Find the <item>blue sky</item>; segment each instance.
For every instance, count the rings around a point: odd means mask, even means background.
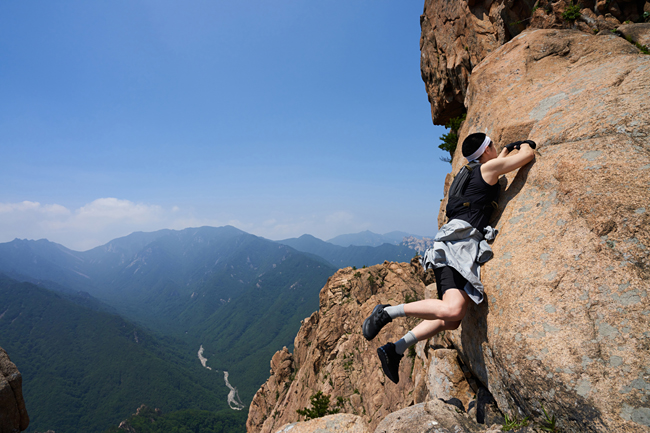
[[[21,1],[0,3],[0,142],[2,160],[0,200],[0,243],[17,238],[45,238],[82,251],[136,231],[228,224],[269,239],[282,239],[308,233],[323,239],[364,230],[382,233],[397,230],[423,235],[433,235],[445,177],[451,166],[438,159],[445,154],[437,148],[443,128],[432,124],[429,105],[419,69],[419,21],[423,1],[219,1],[114,0],[110,1]]]

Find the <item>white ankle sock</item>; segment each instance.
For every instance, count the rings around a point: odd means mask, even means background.
[[[404,336],[404,337],[396,342],[395,345],[396,352],[401,355],[410,347],[417,343],[418,341],[415,335],[410,331]]]
[[[404,304],[398,304],[400,305],[385,307],[384,310],[391,318],[392,319],[394,319],[398,317],[405,317],[406,315],[404,311]]]

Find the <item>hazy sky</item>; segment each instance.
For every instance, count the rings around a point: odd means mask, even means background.
[[[323,239],[364,230],[382,233],[397,230],[423,235],[434,235],[444,179],[451,165],[438,160],[444,154],[437,147],[444,128],[431,124],[430,108],[419,68],[419,18],[423,8],[423,0],[256,1],[246,0],[166,1],[162,0],[60,1],[45,0],[0,2],[0,242],[17,238],[47,239],[81,251],[133,232],[228,224],[270,239],[282,239],[308,233]]]

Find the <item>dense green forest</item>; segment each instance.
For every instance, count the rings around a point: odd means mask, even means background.
[[[312,286],[322,287],[333,272],[332,268],[322,267],[312,268],[315,264],[306,261],[302,255],[291,255],[286,257],[281,270],[273,269],[258,280],[259,290],[247,292],[232,302],[230,308],[221,310],[207,318],[190,332],[200,337],[209,365],[218,369],[229,370],[231,383],[239,389],[240,395],[246,404],[250,403],[254,394],[268,377],[271,356],[285,345],[292,350],[294,339],[299,329],[301,321],[318,309],[318,290],[305,290]]]
[[[229,411],[214,412],[195,410],[183,410],[166,414],[147,407],[141,407],[136,414],[125,420],[130,428],[139,433],[245,433],[246,412]],[[104,433],[122,433],[126,430],[113,427]]]
[[[6,350],[23,375],[23,392],[31,422],[29,431],[52,429],[68,433],[97,432],[124,419],[143,403],[169,411],[189,408],[216,411],[228,408],[226,398],[228,391],[221,376],[203,368],[196,357],[192,358],[182,342],[169,338],[157,338],[118,316],[86,309],[55,293],[28,283],[21,283],[0,275],[0,346]]]

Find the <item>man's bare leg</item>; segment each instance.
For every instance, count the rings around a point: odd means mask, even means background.
[[[449,289],[444,294],[442,300],[435,300],[431,299],[409,303],[404,305],[404,311],[407,316],[416,317],[426,319],[411,330],[404,337],[395,343],[396,353],[403,354],[406,349],[417,342],[430,338],[440,332],[444,330],[456,329],[460,324],[462,319],[466,313],[468,305],[471,301],[465,290]]]
[[[457,329],[460,325],[462,321],[446,321],[439,319],[434,320],[424,320],[414,328],[411,331],[419,342],[430,338],[445,330],[450,330]]]
[[[433,320],[440,319],[444,321],[460,321],[464,316],[471,300],[465,291],[457,289],[448,289],[444,294],[442,300],[434,299],[427,299],[410,303],[404,304],[404,311],[406,316],[419,318],[427,320]]]
[[[420,341],[430,338],[443,330],[456,329],[460,324],[467,310],[470,300],[469,296],[463,290],[449,289],[444,293],[442,300],[424,300],[403,305],[403,315],[426,319],[395,343],[388,343],[377,350],[384,373],[393,383],[399,383],[399,363],[406,349]]]

